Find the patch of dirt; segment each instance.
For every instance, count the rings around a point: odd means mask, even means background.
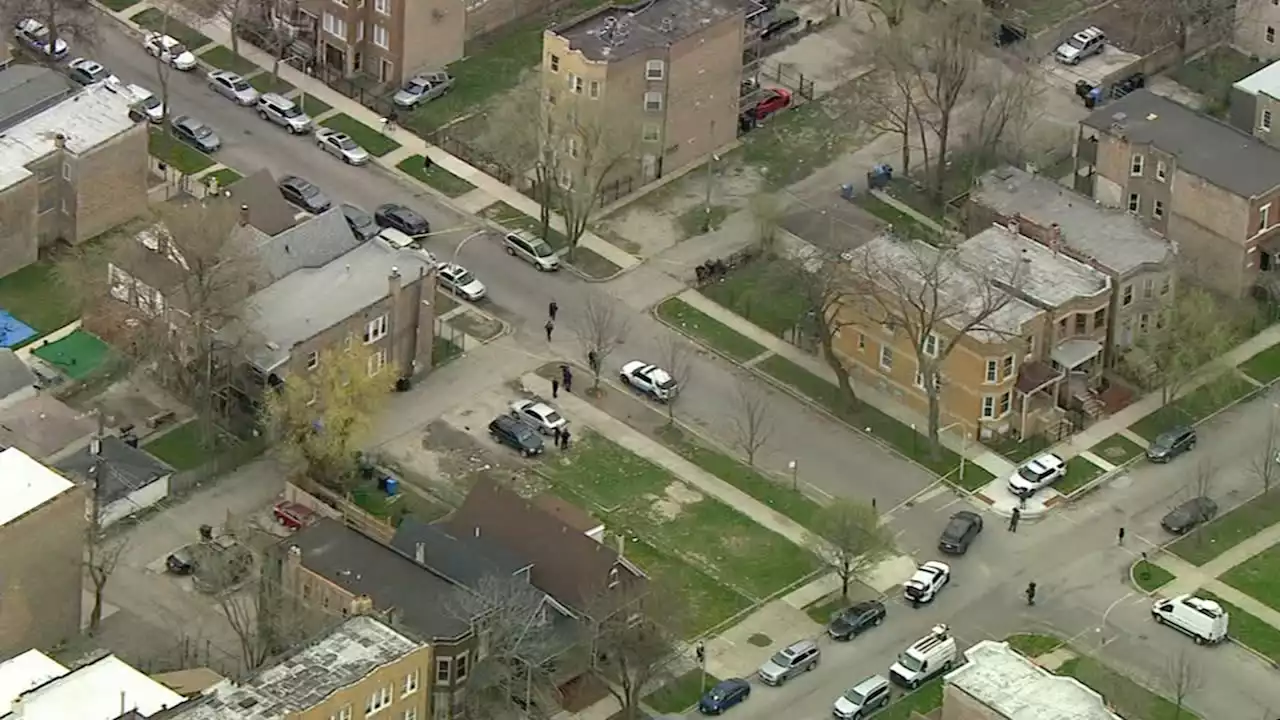
[[[679,516],[685,506],[699,502],[705,498],[702,494],[682,482],[672,482],[664,490],[664,495],[660,497],[649,495],[644,497],[652,502],[651,509],[664,521],[674,520]]]
[[[473,435],[446,422],[437,420],[423,429],[383,446],[382,451],[389,455],[406,475],[412,477],[417,485],[453,505],[460,504],[475,481],[484,478],[513,488],[523,495],[535,494],[545,488],[545,482],[516,456],[505,457],[479,442]]]
[[[654,255],[691,236],[680,218],[686,213],[704,206],[706,201],[707,176],[704,168],[695,168],[686,174],[633,203],[618,210],[600,222],[604,234],[617,237],[623,242],[635,248],[635,253],[645,258]],[[762,190],[765,184],[757,168],[731,160],[718,169],[712,183],[712,204],[726,208],[731,213],[746,207],[752,198]]]
[[[451,317],[445,322],[454,328],[485,343],[499,335],[505,330],[502,321],[484,314],[478,311],[469,309]]]

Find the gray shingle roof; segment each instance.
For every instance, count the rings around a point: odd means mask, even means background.
[[[353,250],[361,244],[351,231],[340,208],[335,207],[270,237],[260,239],[255,253],[271,283],[277,281],[296,271],[306,268],[319,268]]]
[[[1122,133],[1130,143],[1141,145],[1149,144],[1175,157],[1180,168],[1237,195],[1248,198],[1260,196],[1280,185],[1280,151],[1237,129],[1148,90],[1139,90],[1096,110],[1082,121],[1083,125],[1114,135]]]
[[[125,497],[132,492],[174,472],[173,468],[143,450],[131,447],[116,436],[107,436],[101,439],[101,451],[105,473],[98,483],[103,503],[110,503]],[[58,462],[54,467],[64,475],[76,477],[83,480],[88,479],[97,459],[92,452],[92,442]]]
[[[74,88],[65,77],[50,69],[34,65],[14,64],[0,71],[0,130],[7,129],[18,122],[72,94]]]
[[[6,398],[15,393],[31,387],[37,383],[37,378],[33,372],[11,349],[0,349],[0,400]]]
[[[455,537],[443,526],[426,524],[408,517],[399,526],[392,540],[392,545],[408,557],[418,558],[418,546],[422,545],[423,565],[461,584],[475,589],[482,578],[489,576],[511,576],[529,567],[530,563],[517,557],[495,542],[486,537]]]
[[[278,234],[294,226],[297,222],[298,210],[284,200],[270,171],[264,169],[243,178],[224,189],[224,194],[240,204],[249,206],[249,221],[251,225],[269,236]]]

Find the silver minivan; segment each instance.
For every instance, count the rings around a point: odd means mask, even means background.
[[[820,650],[816,643],[811,640],[802,640],[787,647],[772,656],[758,671],[760,680],[769,685],[779,686],[795,676],[816,668],[820,658]]]
[[[507,253],[512,256],[517,257],[533,265],[540,271],[554,271],[560,269],[560,260],[552,247],[543,239],[522,231],[506,232],[503,242]]]
[[[833,716],[845,720],[859,720],[888,705],[891,697],[891,683],[881,675],[874,675],[863,680],[835,700],[832,711]]]
[[[293,134],[304,134],[312,131],[312,120],[292,101],[276,93],[265,93],[258,98],[257,111],[260,117],[284,128]]]

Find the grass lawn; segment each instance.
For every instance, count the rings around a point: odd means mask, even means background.
[[[125,10],[141,2],[141,0],[101,0],[102,4],[110,10],[117,12]]]
[[[240,180],[243,176],[236,170],[229,168],[221,168],[204,176],[202,179],[206,184],[212,179],[216,179],[218,188],[223,188]]]
[[[211,39],[182,22],[172,17],[167,18],[164,12],[155,8],[149,8],[130,16],[130,20],[146,29],[167,34],[180,42],[193,52],[209,44]]]
[[[712,348],[721,352],[738,361],[747,361],[766,352],[766,348],[753,340],[741,334],[676,297],[671,297],[657,307],[657,313],[660,318],[676,326]]]
[[[768,596],[811,574],[818,566],[816,558],[806,550],[751,521],[736,510],[675,478],[665,469],[595,433],[584,431],[573,450],[550,459],[544,467],[553,482],[594,505],[596,511],[606,516],[606,524],[620,532],[625,530],[662,550],[673,553],[720,581],[757,600]]]
[[[1257,388],[1232,370],[1226,373],[1136,422],[1128,429],[1149,441],[1154,440],[1160,433],[1179,425],[1195,424],[1217,411],[1242,398]]]
[[[1141,560],[1132,566],[1132,578],[1137,587],[1145,592],[1151,593],[1166,585],[1175,579],[1175,575],[1156,564]]]
[[[913,239],[919,239],[935,244],[939,234],[937,230],[927,225],[911,215],[867,192],[856,195],[854,200],[855,204],[890,225],[896,235]]]
[[[1280,544],[1276,544],[1233,568],[1219,577],[1222,581],[1274,609],[1280,610]]]
[[[943,698],[943,677],[936,677],[914,691],[902,696],[874,716],[878,720],[913,720],[917,714],[925,715],[941,707]]]
[[[684,237],[694,237],[718,229],[727,217],[732,208],[722,205],[712,205],[708,214],[706,206],[699,205],[686,211],[679,216],[677,221],[682,230]],[[708,215],[710,219],[708,224]]]
[[[1266,657],[1276,664],[1280,664],[1280,630],[1251,614],[1246,612],[1208,591],[1202,589],[1197,591],[1195,595],[1218,602],[1230,614],[1230,638]]]
[[[281,78],[274,79],[269,69],[262,72],[247,79],[249,84],[260,92],[265,93],[272,92],[280,94],[286,94],[295,89],[291,84]]]
[[[1057,674],[1071,676],[1100,693],[1121,717],[1145,720],[1198,720],[1198,716],[1185,708],[1178,709],[1173,703],[1123,675],[1090,658],[1081,656],[1068,660],[1057,670]]]
[[[1184,560],[1198,566],[1206,563],[1264,529],[1280,521],[1280,492],[1273,491],[1254,498],[1171,544],[1167,549]]]
[[[217,45],[204,52],[199,57],[217,69],[228,70],[243,76],[260,69],[255,64],[242,56],[236,54],[228,47],[221,45]]]
[[[580,245],[564,256],[565,261],[584,275],[595,280],[605,280],[611,278],[621,272],[622,268],[589,248]]]
[[[463,349],[453,342],[437,335],[433,340],[432,357],[433,366],[439,366],[447,363],[462,355]]]
[[[303,93],[295,100],[304,113],[313,118],[317,117],[332,110],[332,106],[316,96],[307,93]]]
[[[397,168],[414,178],[440,191],[449,197],[455,198],[465,194],[476,188],[473,184],[434,164],[428,168],[423,166],[424,157],[420,155],[413,155],[403,160],[397,164]]]
[[[322,122],[322,126],[340,131],[348,135],[373,156],[381,157],[401,147],[401,144],[373,128],[358,121],[343,112],[330,117]]]
[[[568,240],[564,235],[553,227],[548,227],[544,236],[541,219],[530,216],[504,202],[500,201],[484,208],[480,214],[506,228],[512,230],[522,230],[541,237],[556,250],[568,247]]]
[[[1262,351],[1240,364],[1237,368],[1247,375],[1261,383],[1268,384],[1280,378],[1280,345],[1276,345]]]
[[[814,527],[816,516],[822,508],[820,504],[785,484],[770,478],[761,472],[726,454],[708,447],[692,436],[675,427],[667,426],[658,431],[659,438],[670,448],[689,461],[805,527]]]
[[[1040,453],[1052,444],[1044,435],[1034,435],[1024,440],[1018,440],[1013,434],[994,440],[982,443],[1014,464],[1018,464]]]
[[[1060,493],[1067,495],[1083,487],[1106,472],[1103,468],[1095,464],[1091,461],[1081,456],[1075,456],[1066,461],[1066,475],[1053,486]]]
[[[831,621],[833,615],[844,608],[851,603],[843,599],[838,594],[830,598],[811,604],[805,608],[806,614],[816,623],[825,626]]]
[[[1121,434],[1114,434],[1092,446],[1089,450],[1099,457],[1118,466],[1144,454],[1144,449],[1133,441]]]
[[[149,139],[149,151],[151,155],[187,175],[195,174],[212,166],[216,163],[211,157],[165,133],[162,129],[151,128]]]
[[[1034,633],[1020,633],[1009,636],[1004,639],[1012,649],[1031,659],[1044,655],[1064,645],[1064,641],[1054,636]]]
[[[797,283],[795,274],[788,264],[757,260],[731,271],[721,282],[711,283],[700,290],[705,296],[769,332],[781,336],[805,321],[812,307],[809,299]]]
[[[718,683],[719,679],[699,669],[695,669],[673,679],[654,692],[644,697],[643,702],[652,708],[662,713],[679,714],[696,705],[704,691]]]
[[[55,264],[47,259],[25,267],[0,279],[0,308],[8,312],[17,319],[30,326],[40,334],[46,334],[69,324],[79,316],[60,284]]]
[[[713,629],[752,606],[752,601],[744,595],[722,584],[687,562],[635,538],[628,537],[623,554],[647,573],[661,587],[678,589],[687,614],[682,620],[686,637],[695,637]],[[609,538],[610,547],[616,542],[616,538]]]
[[[202,437],[202,429],[198,421],[192,420],[174,428],[155,439],[144,444],[141,448],[179,471],[194,469],[202,466],[213,460],[215,449],[206,447]]]
[[[1171,72],[1173,79],[1192,90],[1205,96],[1208,101],[1206,112],[1224,117],[1227,107],[1231,86],[1236,82],[1266,66],[1267,62],[1254,60],[1234,49],[1225,46],[1211,49],[1196,59],[1186,63]]]
[[[74,380],[84,380],[90,377],[106,362],[113,352],[110,346],[94,335],[84,330],[77,330],[60,339],[46,344],[40,343],[32,349],[32,354],[48,363]]]

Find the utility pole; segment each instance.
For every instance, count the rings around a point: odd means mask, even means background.
[[[701,675],[701,694],[705,694],[706,690],[706,657],[705,644],[700,641],[695,648],[695,655],[700,667]]]
[[[710,149],[707,164],[706,186],[705,191],[703,232],[710,232],[712,221],[712,202],[715,165],[719,158],[715,151],[715,120],[710,120],[708,142]]]
[[[90,529],[92,533],[91,542],[97,542],[101,529],[102,496],[101,487],[106,470],[106,463],[103,451],[103,439],[105,435],[105,416],[100,408],[97,412],[97,426],[95,434],[90,446],[91,453],[94,457],[93,464],[90,469],[90,478],[92,482]]]

